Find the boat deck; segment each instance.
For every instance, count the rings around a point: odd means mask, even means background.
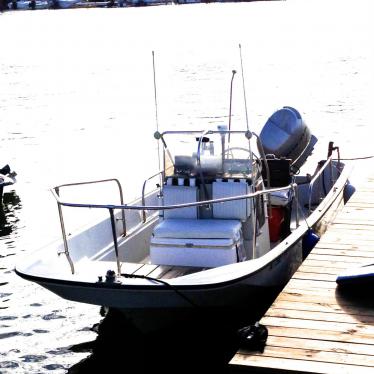
[[[121,266],[121,274],[129,274],[139,276],[145,276],[157,279],[169,279],[186,275],[194,273],[204,269],[200,267],[176,266],[157,265],[144,263],[144,264],[131,263],[123,262]]]
[[[147,259],[144,259],[141,263],[127,262],[121,262],[121,274],[123,277],[130,276],[135,276],[148,277],[156,279],[169,279],[179,277],[201,271],[205,269],[200,267],[179,266],[156,265],[148,263]],[[110,270],[116,272],[116,261],[97,261],[83,260],[78,263],[76,267],[76,273],[80,275],[80,273],[91,276],[104,278],[106,273]]]
[[[372,262],[374,257],[374,176],[365,182],[365,187],[358,189],[301,266],[274,302],[260,322],[268,328],[269,336],[263,353],[241,349],[235,354],[230,363],[230,372],[237,373],[374,373],[374,302],[373,293],[364,295],[358,292],[354,295],[345,293],[338,289],[335,281],[338,274],[347,268]]]

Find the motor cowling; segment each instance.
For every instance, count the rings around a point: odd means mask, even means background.
[[[298,170],[305,162],[312,152],[317,139],[310,131],[308,127],[303,120],[300,114],[296,109],[286,106],[272,114],[264,126],[260,134],[260,138],[265,154],[271,154],[278,158],[286,158],[291,160],[291,165],[294,170]]]

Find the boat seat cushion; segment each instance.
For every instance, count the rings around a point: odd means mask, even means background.
[[[183,186],[165,185],[163,188],[163,203],[165,206],[189,203],[197,202],[197,186]],[[164,210],[164,218],[167,219],[174,218],[178,218],[197,219],[197,206],[189,207],[174,209],[168,209]]]
[[[250,216],[250,199],[240,199],[242,200],[237,200],[220,203],[213,204],[213,217],[219,219],[236,219],[244,221]],[[212,183],[212,191],[213,199],[217,199],[238,196],[243,195],[247,195],[249,192],[249,187],[246,181],[229,181],[225,182],[221,181],[217,181]]]
[[[246,260],[241,232],[241,222],[238,220],[226,220],[204,219],[197,220],[191,219],[167,219],[159,223],[155,228],[150,244],[150,258],[152,264],[162,265],[183,266],[210,267],[222,266]]]
[[[168,219],[160,222],[155,228],[153,234],[154,237],[171,238],[181,238],[212,239],[232,239],[235,241],[239,239],[241,230],[241,222],[238,220],[227,220],[205,219]]]
[[[291,190],[286,190],[284,191],[279,191],[270,193],[270,201],[271,205],[276,206],[285,206],[289,204],[292,199],[292,197]]]

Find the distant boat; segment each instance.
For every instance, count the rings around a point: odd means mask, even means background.
[[[172,3],[167,0],[165,1],[159,0],[119,0],[97,1],[73,0],[21,0],[19,1],[12,1],[9,5],[10,9],[17,10],[44,9],[59,9],[80,8],[103,7],[118,7],[135,6],[158,5]]]
[[[173,4],[173,1],[171,0],[129,0],[123,1],[119,0],[118,2],[117,0],[118,6],[123,6],[124,4],[127,6],[141,7],[142,6],[162,5],[169,4]]]
[[[107,1],[80,1],[75,4],[74,7],[83,8],[100,8],[98,7],[105,8],[114,7],[118,5],[119,6],[124,6],[123,3],[125,2],[122,2],[122,5],[121,5],[115,1],[113,0],[109,0]]]
[[[76,7],[76,6],[83,1],[80,0],[52,0],[52,7],[55,8],[65,9],[72,8]]]
[[[5,165],[4,167],[0,168],[0,203],[2,203],[2,200],[4,187],[12,185],[17,182],[16,181],[16,173],[11,171],[9,165]]]
[[[40,9],[47,9],[51,8],[52,0],[44,0],[28,1],[22,0],[20,1],[12,1],[9,5],[11,9],[16,10],[21,10]]]

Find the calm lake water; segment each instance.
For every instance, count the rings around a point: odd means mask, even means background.
[[[25,281],[14,274],[13,267],[23,254],[58,239],[60,234],[57,209],[49,188],[62,183],[118,177],[124,186],[126,201],[139,195],[144,178],[157,170],[156,144],[152,133],[156,130],[152,66],[152,50],[156,56],[159,129],[201,129],[228,122],[231,70],[240,71],[239,42],[242,50],[250,129],[259,132],[269,116],[277,109],[285,105],[296,107],[319,140],[314,153],[323,159],[330,139],[340,146],[342,158],[352,158],[372,155],[374,111],[373,99],[374,33],[374,3],[370,1],[294,1],[218,4],[174,5],[140,8],[51,10],[5,12],[0,15],[0,168],[7,163],[18,173],[18,183],[6,190],[0,236],[0,373],[66,373],[69,368],[90,354],[83,352],[78,353],[68,349],[73,345],[94,340],[97,336],[91,327],[101,320],[98,307],[65,301],[36,285]],[[234,83],[232,128],[243,128],[245,116],[241,78],[238,73]],[[373,168],[372,160],[354,162],[353,182],[363,180],[368,167]],[[95,190],[81,197],[77,194],[72,197],[109,203],[115,199]],[[71,230],[83,222],[75,214],[69,223]]]

